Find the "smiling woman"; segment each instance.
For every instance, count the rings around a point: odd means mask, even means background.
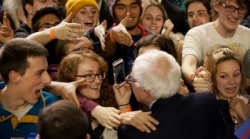
[[[82,29],[86,31],[91,27],[95,27],[95,26],[99,25],[99,11],[97,3],[96,4],[95,0],[68,0],[68,1],[65,6],[65,7],[67,11],[66,16],[68,16],[72,11],[72,22],[81,24]]]

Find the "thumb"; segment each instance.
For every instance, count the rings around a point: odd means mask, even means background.
[[[72,16],[72,12],[62,21],[65,22],[70,22],[72,19],[71,20]]]
[[[106,31],[107,28],[107,21],[105,20],[103,20],[102,25]]]
[[[130,13],[127,13],[126,17],[120,22],[125,28],[126,26],[126,25],[130,17]]]
[[[85,83],[86,79],[84,77],[83,79],[75,81],[74,83],[76,86],[76,88],[83,83]]]

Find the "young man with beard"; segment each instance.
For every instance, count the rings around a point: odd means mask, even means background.
[[[184,41],[182,55],[183,59],[182,60],[182,72],[184,76],[185,81],[190,85],[195,86],[195,82],[192,82],[192,78],[195,74],[195,71],[199,65],[202,65],[205,54],[210,50],[222,45],[227,46],[232,49],[238,54],[240,58],[243,58],[245,53],[250,47],[250,42],[249,38],[250,34],[250,29],[246,28],[241,25],[239,25],[244,18],[244,16],[248,13],[249,1],[247,0],[211,0],[212,14],[212,18],[217,20],[213,22],[202,25],[191,29],[186,35]],[[206,85],[208,81],[204,80],[201,82]],[[194,81],[197,79],[194,77]]]
[[[13,39],[4,44],[0,51],[0,72],[5,82],[0,82],[0,132],[1,130],[0,138],[8,138],[17,137],[26,138],[31,133],[36,133],[36,125],[38,114],[41,109],[54,102],[60,99],[60,98],[51,94],[47,92],[41,91],[46,85],[50,84],[51,80],[47,72],[48,66],[46,56],[48,56],[47,50],[41,45],[33,41],[25,39]]]
[[[142,10],[141,1],[142,0],[110,0],[109,3],[109,9],[113,18],[115,22],[111,28],[107,31],[107,34],[105,40],[105,49],[103,52],[103,56],[108,59],[105,59],[108,61],[109,69],[109,79],[112,84],[113,82],[112,62],[120,58],[124,60],[125,69],[125,73],[127,76],[130,72],[132,68],[133,63],[135,46],[134,45],[138,40],[148,35],[149,34],[147,30],[142,26],[139,23]]]

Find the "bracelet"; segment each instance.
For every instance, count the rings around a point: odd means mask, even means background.
[[[127,107],[127,109],[123,111],[123,113],[130,112],[132,111],[131,106],[130,104],[128,109]]]
[[[49,38],[52,39],[57,39],[53,36],[54,28],[55,27],[53,27],[49,29]]]
[[[112,28],[110,31],[110,39],[114,42],[115,42],[114,38],[112,36]]]
[[[192,86],[193,78],[194,80],[194,75],[192,73],[189,78],[189,81]]]
[[[125,106],[130,104],[131,103],[126,103],[128,104],[118,105],[120,107],[121,106]]]

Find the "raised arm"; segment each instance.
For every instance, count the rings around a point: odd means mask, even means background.
[[[83,30],[81,30],[80,25],[81,24],[73,23],[66,23],[68,22],[70,18],[72,13],[64,19],[60,24],[56,26],[46,30],[34,33],[27,37],[27,39],[30,39],[35,41],[45,46],[47,44],[53,39],[49,37],[50,32],[51,34],[51,35],[57,39],[62,40],[76,40],[82,36]],[[54,29],[52,32],[52,28]]]
[[[105,39],[105,51],[102,52],[104,56],[108,58],[113,56],[116,50],[116,46],[118,42],[119,43],[127,46],[131,46],[133,43],[132,37],[131,36],[128,32],[126,28],[127,21],[128,21],[130,17],[130,13],[127,13],[127,15],[120,23],[120,24],[112,28],[106,36]]]
[[[11,27],[10,22],[6,15],[6,12],[4,12],[3,20],[3,24],[2,26],[0,22],[0,30],[1,28],[0,32],[1,30],[0,35],[0,42],[4,44],[5,43],[10,40],[14,38],[14,33]]]

